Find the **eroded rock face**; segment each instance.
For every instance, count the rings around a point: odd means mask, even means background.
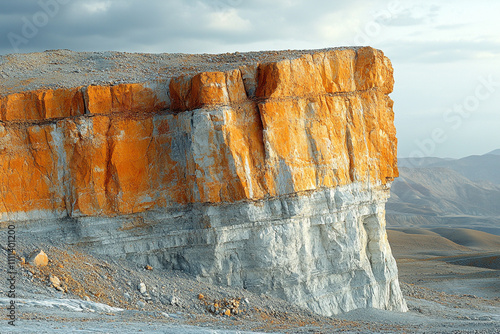
[[[0,106],[0,219],[13,222],[45,219],[35,226],[60,226],[64,232],[59,237],[67,242],[87,245],[95,251],[149,261],[152,265],[183,269],[210,281],[246,287],[255,291],[274,294],[328,315],[363,307],[405,310],[406,306],[399,290],[396,267],[386,238],[384,208],[391,180],[397,176],[395,128],[393,122],[392,100],[388,96],[393,87],[392,66],[382,52],[371,48],[314,52],[295,59],[241,66],[225,72],[204,72],[152,83],[86,87],[18,93],[3,96]]]

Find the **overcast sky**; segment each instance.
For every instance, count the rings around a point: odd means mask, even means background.
[[[31,52],[52,49],[69,49],[77,51],[101,51],[211,53],[279,49],[304,49],[356,45],[369,45],[382,50],[392,61],[395,72],[395,89],[390,97],[394,98],[400,157],[419,156],[461,157],[474,154],[482,154],[500,148],[500,7],[500,1],[475,0],[434,1],[418,0],[383,1],[291,0],[34,0],[0,0],[0,53]]]

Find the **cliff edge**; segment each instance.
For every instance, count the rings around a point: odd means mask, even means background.
[[[93,58],[97,62],[105,60],[109,67],[101,73],[80,74],[83,64],[70,63],[60,68],[73,67],[80,76],[69,75],[56,84],[54,74],[46,76],[33,70],[26,78],[4,80],[0,87],[0,221],[35,231],[57,241],[155,266],[184,270],[208,282],[243,287],[256,292],[272,294],[325,315],[331,315],[357,308],[369,307],[405,311],[406,307],[399,287],[396,265],[388,243],[385,228],[385,204],[393,178],[398,176],[393,104],[388,95],[393,89],[392,65],[380,50],[365,47],[305,51],[213,56],[162,55],[143,62],[155,62],[156,79],[124,76],[127,82],[117,81],[115,68],[127,67],[126,54],[90,55],[52,52],[57,59]],[[36,68],[50,68],[49,52]],[[14,57],[3,57],[0,69]],[[106,84],[100,82],[105,77],[114,77]]]

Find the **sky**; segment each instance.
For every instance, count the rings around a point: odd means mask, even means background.
[[[390,97],[395,101],[394,107],[398,141],[398,157],[434,156],[455,158],[484,153],[500,148],[500,19],[500,1],[428,0],[350,0],[133,0],[0,0],[0,54],[35,52],[53,49],[68,49],[76,51],[103,51],[199,53],[216,53],[290,49],[313,49],[339,46],[368,45],[381,50],[391,59],[394,68],[395,88]]]

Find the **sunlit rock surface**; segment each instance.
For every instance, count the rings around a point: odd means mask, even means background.
[[[393,87],[392,65],[382,52],[370,47],[325,51],[313,51],[298,58],[240,66],[237,62],[229,71],[207,71],[153,82],[29,91],[2,95],[0,103],[0,219],[5,222],[14,222],[63,242],[82,245],[90,250],[187,271],[207,281],[238,286],[281,297],[325,315],[330,315],[362,307],[407,310],[397,280],[397,269],[386,238],[384,208],[391,182],[398,174],[396,163],[396,142],[392,101],[388,96]]]

